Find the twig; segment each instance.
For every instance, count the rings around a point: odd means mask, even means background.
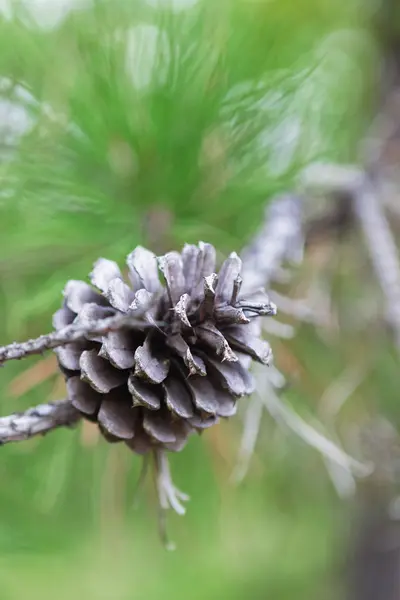
[[[274,336],[283,339],[292,339],[295,334],[295,330],[293,326],[279,321],[270,319],[263,323],[262,328],[264,332],[268,335]]]
[[[319,403],[319,412],[324,421],[328,421],[333,427],[336,417],[343,406],[353,394],[363,381],[366,374],[366,369],[355,366],[351,366],[344,371],[334,382],[332,382],[324,392]],[[337,493],[340,498],[345,499],[354,496],[356,489],[356,483],[352,473],[335,463],[327,457],[323,457],[328,474]]]
[[[326,164],[313,164],[302,173],[301,181],[306,190],[315,192],[325,190],[325,193],[331,193],[335,196],[345,193],[352,202],[354,213],[360,224],[366,240],[376,275],[386,299],[386,307],[387,319],[394,333],[396,344],[400,350],[400,262],[396,245],[391,229],[384,211],[383,205],[376,182],[369,174],[369,169],[373,172],[377,170],[376,164],[379,158],[379,149],[367,152],[364,148],[363,156],[368,158],[368,171],[355,167],[348,167]]]
[[[6,361],[10,360],[21,359],[34,354],[40,354],[49,349],[51,349],[93,336],[103,335],[111,331],[116,331],[124,328],[143,329],[154,326],[144,321],[136,319],[129,315],[120,314],[115,316],[89,322],[81,323],[77,322],[58,330],[21,343],[13,343],[9,345],[0,347],[0,365]]]
[[[327,325],[328,318],[320,311],[318,312],[312,308],[306,300],[294,299],[276,292],[272,292],[270,295],[274,303],[279,306],[279,310],[287,315],[292,317],[298,321],[312,324],[318,327],[323,327]]]
[[[231,477],[232,481],[237,484],[242,482],[248,472],[251,459],[254,452],[259,433],[263,409],[263,404],[258,396],[254,395],[251,399],[249,404],[245,412],[244,419],[243,432],[234,471]]]
[[[175,550],[175,544],[169,540],[166,528],[166,510],[173,509],[178,515],[184,515],[186,510],[182,503],[190,500],[189,496],[180,491],[174,484],[171,476],[169,464],[165,451],[161,450],[155,450],[154,455],[156,484],[159,506],[159,533],[164,545],[167,550]]]
[[[302,257],[303,240],[301,222],[301,212],[302,202],[299,196],[288,195],[279,197],[271,202],[266,209],[265,221],[260,231],[248,247],[244,249],[241,255],[243,263],[243,287],[246,291],[256,289],[263,286],[268,286],[276,271],[280,269],[285,259],[298,260]]]
[[[366,175],[363,184],[359,187],[354,196],[354,209],[364,233],[377,277],[380,283],[386,299],[387,319],[393,330],[397,347],[400,349],[400,263],[396,244],[379,197],[373,183]]]
[[[143,489],[145,482],[149,469],[150,463],[150,459],[148,455],[144,455],[142,460],[142,464],[138,479],[135,488],[133,496],[133,504],[134,508],[138,508],[139,502],[139,497]]]
[[[335,490],[339,498],[345,500],[353,497],[356,491],[356,481],[351,472],[342,466],[326,457],[323,457],[324,463],[328,474]]]
[[[239,484],[244,480],[248,472],[259,434],[264,405],[259,395],[255,394],[250,400],[244,414],[243,430],[235,468],[231,476],[232,482]],[[286,384],[286,380],[282,373],[272,364],[271,364],[265,374],[268,379],[269,385],[275,389],[280,390],[284,388]]]
[[[277,197],[266,209],[265,221],[261,229],[252,242],[242,253],[244,286],[247,291],[267,286],[276,274],[280,274],[285,260],[299,261],[302,257],[304,241],[302,230],[302,198],[292,195]],[[259,433],[262,415],[263,404],[259,397],[254,397],[245,411],[243,430],[235,469],[232,475],[232,480],[239,483],[243,480],[247,473]],[[272,321],[267,325],[268,332],[286,338],[291,337],[294,332],[290,326],[282,324],[277,321]],[[270,377],[270,386],[275,385],[273,378],[277,370],[272,367],[266,373],[266,377]]]
[[[74,408],[68,399],[64,399],[52,403],[42,404],[27,410],[27,411],[0,418],[0,445],[11,442],[22,441],[26,440],[37,435],[43,435],[50,431],[59,427],[71,426],[75,424],[81,417],[80,413]]]
[[[332,382],[324,392],[319,402],[319,412],[324,421],[328,420],[333,422],[344,405],[347,401],[354,393],[364,380],[366,375],[366,369],[358,366],[352,366],[345,369],[343,373],[336,379]]]
[[[256,378],[257,376],[258,389],[262,389],[264,392],[260,397],[268,411],[275,420],[288,427],[309,445],[313,447],[330,460],[335,463],[358,476],[366,476],[370,474],[373,468],[372,464],[368,464],[362,463],[348,455],[338,446],[303,420],[295,411],[288,406],[278,397],[273,388],[265,371],[257,369]]]

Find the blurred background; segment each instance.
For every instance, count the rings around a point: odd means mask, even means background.
[[[4,344],[48,332],[66,280],[84,278],[100,255],[121,262],[139,242],[159,253],[204,239],[216,245],[221,258],[247,245],[258,230],[266,207],[276,194],[298,189],[299,174],[311,163],[364,164],[364,142],[377,118],[387,110],[399,126],[400,5],[392,0],[140,0],[0,0],[0,342]],[[169,530],[178,550],[167,553],[157,534],[157,501],[150,478],[134,508],[134,489],[142,461],[123,446],[108,446],[89,423],[0,449],[0,600],[87,598],[91,600],[134,600],[167,598],[342,599],[399,599],[400,503],[397,499],[399,355],[385,317],[384,297],[363,235],[351,214],[349,196],[324,198],[321,194],[306,198],[307,236],[303,261],[280,273],[272,287],[282,300],[278,326],[266,333],[274,352],[276,366],[287,379],[281,400],[350,454],[376,463],[374,474],[361,480],[336,466],[264,411],[248,471],[240,484],[234,483],[247,400],[236,418],[192,439],[183,452],[170,458],[175,483],[192,497],[185,516],[169,515]],[[64,395],[64,385],[52,353],[8,364],[0,370],[0,415],[5,415]],[[395,235],[400,225],[397,172],[399,152],[395,129],[373,172],[383,173],[384,205]],[[380,119],[375,139],[387,139],[387,129]]]

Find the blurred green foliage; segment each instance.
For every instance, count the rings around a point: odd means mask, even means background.
[[[242,247],[256,230],[266,202],[275,193],[292,187],[298,170],[311,159],[353,160],[369,108],[370,76],[376,52],[368,29],[368,15],[355,0],[343,4],[332,0],[265,1],[201,0],[180,11],[154,1],[99,1],[68,13],[63,20],[48,24],[51,7],[35,22],[32,1],[12,3],[9,15],[0,19],[0,93],[11,118],[0,124],[0,338],[3,343],[49,331],[52,313],[60,304],[62,287],[68,278],[85,278],[94,260],[101,255],[121,261],[137,242],[156,246],[158,252],[203,238],[216,244],[222,254]],[[81,430],[57,432],[45,439],[2,448],[0,466],[0,600],[74,598],[121,600],[161,598],[337,598],[338,588],[332,585],[342,512],[319,458],[266,419],[254,468],[239,490],[229,482],[240,433],[240,421],[192,441],[184,452],[171,460],[176,482],[193,497],[183,520],[172,516],[169,523],[179,550],[168,555],[158,542],[155,522],[156,504],[150,481],[136,511],[131,504],[140,461],[121,449],[86,440]],[[52,398],[61,390],[54,374],[41,377],[26,393],[11,397],[17,381],[29,383],[37,358],[1,369],[2,414]],[[305,330],[296,342],[308,370],[319,357],[321,378],[315,381],[311,397],[317,396],[344,361]],[[308,389],[293,393],[293,401],[307,405],[310,397]]]

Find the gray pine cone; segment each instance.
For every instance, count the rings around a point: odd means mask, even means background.
[[[159,258],[145,248],[137,247],[127,258],[129,286],[115,262],[100,257],[89,276],[93,287],[82,281],[69,281],[65,287],[63,307],[54,314],[53,326],[59,329],[75,321],[84,322],[124,313],[142,322],[144,327],[120,330],[55,349],[59,364],[66,378],[68,395],[73,404],[86,418],[97,422],[104,436],[110,441],[124,441],[135,452],[142,454],[156,447],[177,451],[183,447],[190,433],[212,426],[221,417],[231,417],[235,412],[237,399],[252,392],[254,388],[253,378],[248,370],[252,358],[267,365],[272,357],[269,344],[259,338],[259,316],[276,314],[276,309],[263,290],[246,297],[241,295],[241,259],[233,252],[222,266],[218,275],[214,272],[216,255],[213,245],[200,242],[198,246],[186,244],[181,253],[171,252]],[[158,268],[164,276],[165,288],[160,282]]]

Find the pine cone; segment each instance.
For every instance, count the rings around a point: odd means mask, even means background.
[[[148,250],[138,246],[127,258],[130,286],[126,284],[116,262],[101,258],[95,264],[90,277],[93,287],[82,281],[68,281],[64,291],[64,306],[54,314],[53,325],[57,330],[76,321],[83,323],[123,313],[132,315],[136,326],[64,346],[56,350],[60,367],[66,377],[68,395],[75,407],[88,419],[97,422],[104,436],[111,442],[124,440],[131,449],[142,454],[155,447],[178,451],[183,447],[190,433],[212,426],[221,417],[230,417],[235,413],[237,398],[251,393],[255,386],[248,369],[252,358],[266,364],[270,362],[271,352],[269,344],[258,337],[260,315],[275,315],[276,309],[262,290],[248,297],[241,296],[241,259],[233,252],[223,264],[218,276],[215,272],[215,249],[211,244],[199,243],[199,245],[185,245],[182,253],[172,252],[158,258]],[[165,288],[159,281],[158,266],[165,280]]]

